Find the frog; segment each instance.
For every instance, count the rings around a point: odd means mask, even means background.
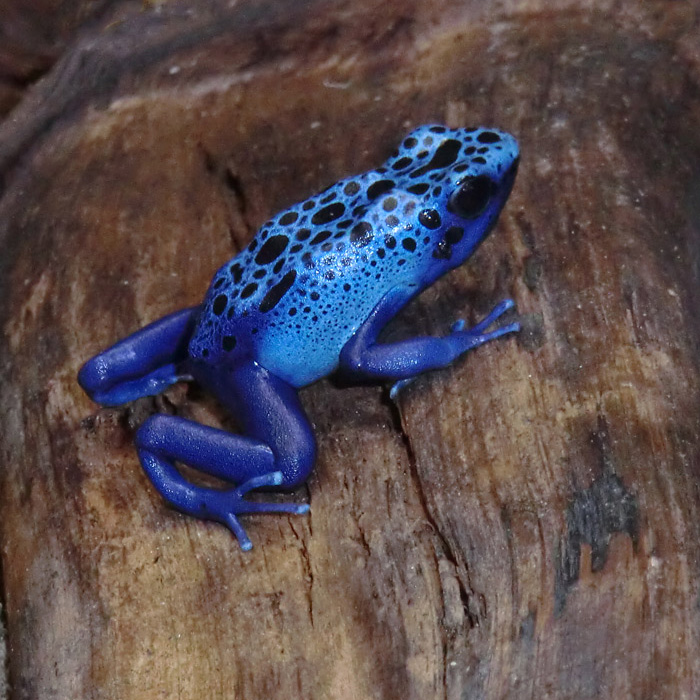
[[[237,420],[241,433],[234,433],[174,415],[155,412],[135,432],[134,443],[145,474],[167,503],[185,514],[226,525],[246,552],[253,546],[239,518],[243,515],[266,513],[306,514],[309,504],[246,499],[251,491],[292,490],[307,481],[316,460],[317,446],[313,429],[299,398],[299,390],[329,375],[341,376],[345,382],[392,382],[395,392],[422,373],[446,367],[468,351],[521,328],[518,321],[499,320],[515,304],[510,298],[502,301],[471,329],[460,319],[443,336],[419,336],[394,342],[381,342],[380,334],[394,317],[423,290],[468,259],[493,228],[512,190],[520,158],[518,143],[511,134],[491,127],[454,128],[428,123],[412,130],[383,164],[360,175],[348,177],[280,213],[262,225],[248,245],[216,272],[201,304],[167,314],[88,360],[79,370],[77,381],[90,398],[106,407],[122,406],[142,397],[155,396],[176,382],[193,380],[215,396]],[[178,463],[223,481],[219,488],[192,482],[177,467]]]

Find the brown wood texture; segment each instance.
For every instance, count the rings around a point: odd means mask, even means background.
[[[4,117],[22,98],[26,89],[48,70],[81,30],[88,30],[91,25],[117,20],[128,7],[122,0],[3,0],[0,4],[0,118]]]
[[[59,60],[0,125],[0,459],[0,539],[12,698],[221,698],[406,699],[585,698],[695,698],[700,696],[700,385],[698,360],[700,289],[700,29],[697,2],[439,2],[358,0],[347,4],[317,0],[300,3],[260,2],[132,5],[69,42]],[[412,126],[431,121],[499,126],[517,135],[523,152],[519,178],[498,227],[471,261],[430,288],[395,321],[392,334],[444,333],[455,318],[477,319],[505,295],[515,297],[526,329],[517,337],[488,344],[447,369],[418,379],[393,406],[384,387],[338,388],[325,379],[301,393],[320,442],[317,469],[296,497],[310,499],[307,517],[249,517],[245,521],[255,549],[244,555],[225,528],[185,517],[167,508],[143,475],[131,441],[135,427],[156,410],[232,427],[222,410],[196,387],[175,387],[163,397],[116,410],[99,409],[81,393],[74,376],[85,359],[150,320],[200,300],[215,269],[249,241],[258,225],[281,208],[383,160]]]

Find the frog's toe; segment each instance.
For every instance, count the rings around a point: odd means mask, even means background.
[[[515,307],[515,302],[511,299],[506,299],[497,304],[485,318],[470,329],[473,334],[478,334],[483,332],[494,323],[509,310]]]
[[[211,499],[207,509],[212,517],[228,527],[237,539],[243,551],[249,551],[253,545],[239,521],[238,516],[244,514],[271,513],[304,514],[309,511],[309,505],[284,502],[263,502],[246,500],[244,496],[252,490],[263,487],[278,486],[284,482],[282,472],[276,471],[249,479],[232,491],[220,492]]]
[[[237,539],[242,550],[247,551],[251,550],[253,546],[244,529],[241,525],[237,517],[233,513],[228,513],[223,519],[223,523],[230,529]]]
[[[404,388],[412,383],[415,379],[415,377],[411,377],[409,378],[400,380],[394,383],[390,390],[390,399],[396,403],[398,401],[398,397],[400,393]]]
[[[250,491],[261,487],[278,486],[283,483],[283,475],[281,471],[275,471],[256,477],[251,478],[243,483],[233,491],[241,498]]]

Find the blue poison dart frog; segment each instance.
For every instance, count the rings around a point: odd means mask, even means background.
[[[202,305],[175,312],[143,328],[87,362],[79,372],[79,385],[97,402],[110,407],[159,393],[174,382],[194,379],[210,391],[238,418],[244,434],[233,434],[172,415],[153,414],[137,431],[135,441],[143,468],[164,499],[182,512],[228,525],[245,551],[252,546],[237,516],[242,514],[271,512],[306,513],[309,505],[247,501],[245,495],[252,490],[273,487],[292,489],[307,479],[316,457],[315,438],[296,391],[336,370],[348,379],[403,382],[423,372],[447,366],[465,352],[499,336],[519,330],[518,322],[488,330],[514,303],[506,299],[472,329],[457,321],[445,337],[417,337],[394,343],[377,342],[383,327],[414,297],[448,271],[463,263],[492,229],[511,191],[520,158],[516,139],[496,129],[452,129],[428,124],[412,131],[382,167],[342,181],[277,215],[262,226],[250,244],[215,274]],[[175,467],[178,462],[231,483],[227,490],[191,484]]]

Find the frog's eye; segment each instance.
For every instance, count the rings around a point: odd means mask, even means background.
[[[495,190],[494,184],[489,177],[483,175],[473,177],[468,177],[463,180],[459,188],[451,195],[448,205],[448,209],[462,218],[470,219],[479,216],[484,210],[488,204]]]

